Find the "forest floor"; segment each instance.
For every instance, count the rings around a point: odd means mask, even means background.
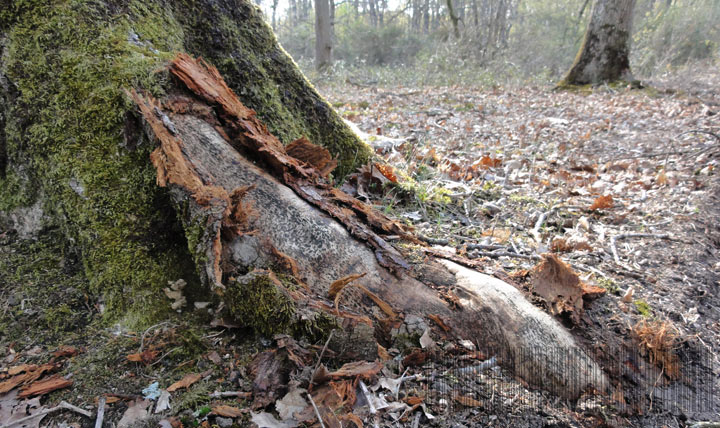
[[[720,413],[720,212],[720,72],[701,68],[648,81],[646,89],[632,90],[622,87],[579,88],[576,92],[554,92],[546,87],[499,88],[428,88],[382,87],[325,81],[317,90],[375,146],[379,161],[392,166],[394,175],[371,164],[343,188],[407,223],[437,248],[482,262],[485,272],[510,281],[546,310],[552,310],[607,370],[616,389],[610,398],[589,394],[573,403],[530,388],[497,366],[468,377],[452,370],[492,357],[440,341],[436,360],[419,346],[387,350],[390,358],[366,394],[359,394],[356,410],[367,425],[461,427],[688,426],[697,421],[717,420]],[[10,230],[0,234],[0,425],[66,401],[91,413],[89,418],[67,410],[14,426],[92,427],[99,398],[107,401],[106,426],[160,426],[245,426],[251,420],[278,427],[294,426],[274,418],[308,406],[293,378],[272,376],[280,370],[267,355],[309,358],[313,366],[324,341],[296,342],[289,337],[261,338],[221,323],[213,327],[188,313],[140,332],[100,323],[98,302],[83,292],[82,267],[73,256],[59,248],[52,234],[31,243],[19,241]],[[584,310],[550,307],[527,287],[526,275],[548,251],[558,254],[586,283],[606,289],[605,295],[584,302]],[[21,372],[30,377],[60,372],[53,382],[74,381],[70,385],[18,407],[17,389],[2,389]],[[275,404],[275,416],[260,412],[254,392],[266,375],[268,386],[284,382],[290,393],[263,399]],[[172,407],[151,417],[149,400],[155,392]],[[369,395],[379,411],[377,418],[361,408]],[[336,369],[330,350],[321,361]],[[649,390],[636,390],[651,377]],[[398,389],[398,378],[409,376]]]

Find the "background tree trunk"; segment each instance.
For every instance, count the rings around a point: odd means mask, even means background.
[[[459,18],[453,8],[452,0],[446,0],[446,4],[448,9],[448,13],[453,27],[453,33],[456,40],[460,40]]]
[[[333,0],[315,0],[315,69],[320,70],[332,65],[332,34],[331,27],[330,6],[329,2]]]
[[[629,59],[629,44],[635,0],[596,0],[593,6],[589,23],[583,41],[576,58],[570,69],[559,85],[574,85],[593,84],[623,80],[632,80]]]

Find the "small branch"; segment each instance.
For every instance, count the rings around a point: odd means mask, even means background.
[[[421,412],[416,412],[416,414],[411,425],[411,428],[418,428],[419,426],[420,418],[421,416]]]
[[[708,135],[713,137],[720,142],[720,135],[717,134],[709,131],[701,130],[691,130],[680,133],[674,138],[678,138],[685,135],[690,134],[703,134]]]
[[[371,414],[375,415],[377,412],[377,410],[374,405],[371,399],[370,398],[370,393],[367,387],[361,379],[359,382],[363,395],[364,395],[369,407],[370,411]]]
[[[417,235],[418,239],[422,241],[431,245],[448,245],[449,241],[448,239],[436,238],[427,237],[423,235]]]
[[[374,405],[371,399],[371,395],[367,387],[364,382],[360,379],[359,383],[363,394],[369,406],[370,412],[374,419],[373,424],[375,428],[379,428],[379,424],[376,416],[377,414],[377,410]]]
[[[541,256],[533,254],[532,255],[520,254],[512,252],[504,251],[496,251],[492,252],[482,251],[473,251],[472,253],[468,253],[468,258],[478,258],[483,257],[496,258],[503,257],[518,258],[532,260],[540,260]]]
[[[215,391],[209,395],[211,399],[212,398],[225,398],[232,397],[245,398],[249,398],[252,394],[249,392],[235,391]]]
[[[614,260],[617,265],[622,265],[618,253],[616,245],[617,240],[623,239],[634,238],[645,238],[668,239],[672,239],[669,234],[659,234],[637,233],[627,233],[613,236],[610,240],[610,245]]]
[[[540,230],[545,222],[548,216],[553,213],[557,209],[553,206],[551,209],[541,214],[538,218],[533,229],[532,229],[531,233],[535,239],[536,242],[540,243],[541,241]]]
[[[144,341],[147,334],[154,329],[164,325],[171,324],[173,324],[172,323],[168,321],[164,321],[150,327],[144,331],[141,337],[141,341],[139,349],[139,352],[142,353],[144,345]]]
[[[105,396],[101,396],[98,401],[98,407],[96,420],[95,424],[95,428],[102,428],[103,421],[105,408],[106,398]]]
[[[310,393],[308,391],[307,395],[315,412],[321,427],[321,428],[325,428],[325,426],[321,415],[318,408],[315,403]]]
[[[474,250],[497,250],[506,248],[507,247],[503,245],[493,244],[479,244],[471,243],[466,245],[466,249],[469,251]]]
[[[321,362],[323,356],[328,347],[331,340],[335,331],[336,330],[331,330],[331,331],[318,357],[318,360],[312,373],[311,376],[316,372]]]
[[[90,412],[70,404],[64,401],[62,401],[58,406],[38,412],[38,413],[13,421],[8,424],[0,426],[0,428],[9,428],[16,425],[22,424],[36,418],[41,418],[51,413],[55,412],[59,410],[66,409],[83,415],[89,418],[93,415]]]
[[[476,365],[460,368],[453,371],[456,376],[465,376],[473,374],[477,374],[483,371],[488,370],[498,365],[497,359],[494,355],[493,357]]]

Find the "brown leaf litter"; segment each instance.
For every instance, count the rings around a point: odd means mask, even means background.
[[[606,292],[605,288],[590,286],[583,283],[572,269],[554,254],[545,254],[542,261],[530,271],[532,291],[547,302],[549,311],[555,315],[567,315],[575,323],[579,322],[583,312],[583,297],[598,297]]]

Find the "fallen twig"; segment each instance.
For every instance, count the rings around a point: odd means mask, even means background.
[[[457,369],[453,371],[456,376],[466,376],[472,374],[477,374],[483,371],[488,370],[498,365],[497,359],[494,355],[493,357],[479,364]]]
[[[474,250],[495,250],[507,248],[503,245],[493,244],[480,244],[470,243],[466,245],[466,249],[469,251]]]
[[[536,222],[533,229],[532,229],[531,233],[534,238],[536,242],[541,243],[541,237],[540,230],[545,222],[548,216],[552,214],[556,209],[556,207],[551,207],[548,211],[541,213]]]
[[[368,403],[371,415],[373,415],[374,420],[373,421],[374,427],[378,428],[379,426],[376,415],[377,415],[377,410],[374,405],[371,399],[371,395],[367,387],[361,379],[359,382],[363,395]]]
[[[98,407],[96,420],[95,424],[95,428],[102,428],[103,421],[104,417],[104,412],[105,408],[106,398],[105,396],[101,396],[98,401]]]
[[[618,265],[622,265],[618,253],[616,244],[617,240],[623,239],[634,238],[646,238],[667,239],[671,239],[670,234],[662,234],[640,233],[628,233],[612,236],[610,240],[610,245],[614,260]]]
[[[529,255],[505,251],[496,251],[492,252],[482,251],[473,251],[472,253],[468,253],[468,258],[477,258],[484,257],[495,258],[504,257],[519,258],[531,260],[540,260],[541,256],[533,254]]]
[[[689,134],[702,134],[709,135],[713,137],[717,140],[720,141],[720,135],[717,134],[709,131],[703,130],[690,130],[681,133],[676,136],[675,138],[679,138],[680,137]]]
[[[248,398],[251,396],[251,392],[233,391],[216,391],[210,394],[211,399],[212,398],[225,398],[229,397]]]
[[[321,427],[321,428],[325,428],[325,426],[321,415],[318,408],[315,403],[310,393],[308,391],[307,395],[310,402],[315,412]]]
[[[437,238],[433,238],[422,235],[417,235],[418,239],[431,245],[446,245],[450,242],[448,239]]]
[[[144,340],[147,334],[154,329],[164,325],[171,324],[173,324],[169,321],[164,321],[149,327],[149,328],[144,331],[141,337],[140,347],[139,348],[139,352],[142,353],[144,345]]]
[[[332,338],[335,331],[336,330],[331,330],[325,343],[318,357],[318,359],[314,369],[313,370],[311,376],[317,371],[320,364],[323,356]]]
[[[416,412],[416,413],[411,426],[413,428],[418,428],[419,426],[420,419],[421,415],[421,412]]]
[[[90,412],[68,403],[64,401],[61,401],[60,405],[39,412],[35,414],[13,421],[8,424],[0,426],[0,428],[9,428],[16,425],[23,424],[26,422],[36,418],[41,418],[51,413],[55,412],[59,410],[66,409],[83,415],[89,418],[93,415]]]

